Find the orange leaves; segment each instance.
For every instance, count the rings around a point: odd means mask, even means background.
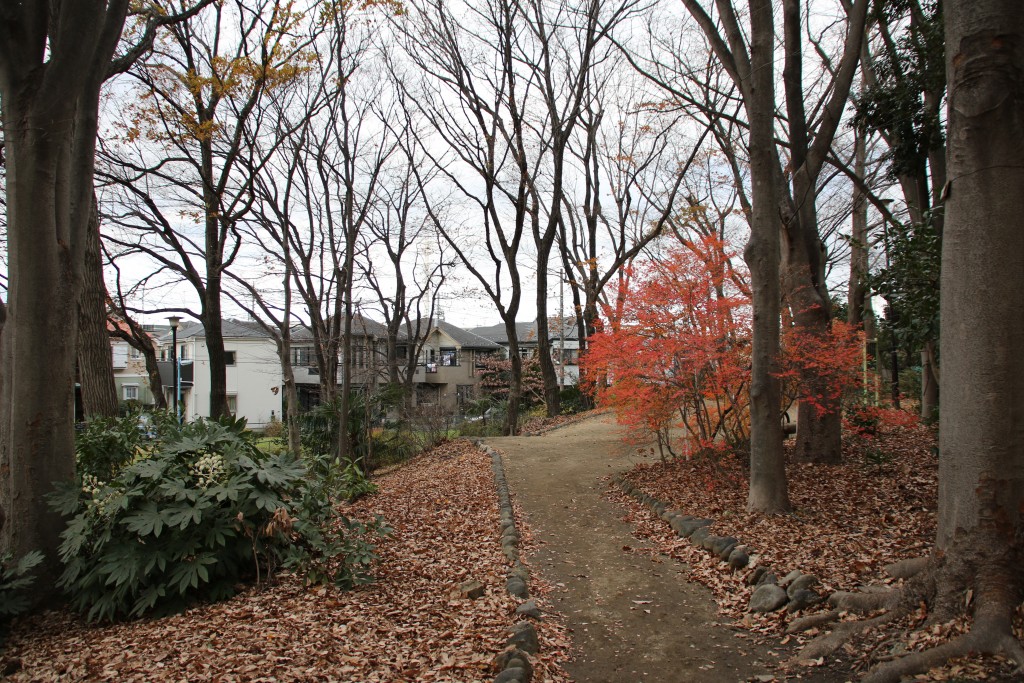
[[[815,334],[797,326],[790,327],[783,333],[783,354],[778,375],[802,401],[812,404],[819,415],[825,414],[839,404],[845,394],[861,385],[860,367],[863,359],[864,348],[863,332],[841,320],[833,320],[826,334]]]
[[[659,259],[633,265],[617,300],[619,309],[604,311],[611,322],[607,330],[591,338],[584,364],[591,376],[608,378],[598,387],[598,400],[615,409],[620,422],[629,426],[632,436],[640,440],[679,425],[688,433],[689,446],[696,450],[722,439],[730,443],[746,437],[746,399],[744,388],[748,379],[749,315],[747,299],[733,287],[726,275],[731,254],[722,241],[708,237],[672,247]]]

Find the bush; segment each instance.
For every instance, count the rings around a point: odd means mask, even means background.
[[[51,506],[71,519],[61,538],[60,555],[65,567],[58,584],[70,594],[72,605],[93,621],[174,612],[199,599],[220,599],[234,594],[240,579],[262,576],[284,561],[301,570],[307,558],[324,551],[333,553],[327,562],[345,562],[343,553],[354,550],[356,569],[340,573],[355,574],[374,549],[354,532],[339,548],[321,541],[324,532],[312,531],[321,524],[330,525],[340,522],[325,488],[304,478],[307,469],[289,453],[273,455],[259,451],[243,420],[225,419],[168,426],[161,439],[107,482],[87,472],[76,482],[59,488],[51,498]]]
[[[11,553],[0,554],[0,627],[9,619],[26,611],[30,604],[29,598],[25,595],[25,591],[32,586],[35,577],[30,572],[44,560],[43,554],[37,551],[31,551],[20,558],[16,563]]]
[[[270,421],[266,423],[263,429],[263,436],[271,438],[280,438],[285,436],[285,427],[284,423],[275,417],[271,417]]]
[[[588,409],[586,398],[579,387],[574,385],[563,388],[560,393],[561,414],[573,414],[582,412]]]
[[[75,454],[78,472],[103,480],[111,479],[125,466],[144,454],[146,448],[164,425],[164,416],[136,412],[117,418],[90,418],[80,429],[75,438]]]

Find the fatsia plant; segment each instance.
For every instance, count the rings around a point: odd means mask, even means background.
[[[144,456],[121,469],[109,482],[88,474],[60,488],[51,496],[51,506],[70,518],[59,549],[64,571],[58,584],[70,594],[72,605],[93,620],[107,620],[176,611],[199,599],[221,599],[234,593],[241,579],[260,577],[287,559],[301,571],[309,563],[301,559],[328,555],[334,564],[345,562],[344,553],[352,553],[359,573],[374,549],[361,541],[361,525],[347,538],[323,535],[319,529],[336,524],[340,520],[324,491],[305,479],[306,468],[289,453],[273,455],[259,451],[243,420],[224,418],[185,424],[164,435]],[[316,570],[317,577],[338,576],[346,572]]]

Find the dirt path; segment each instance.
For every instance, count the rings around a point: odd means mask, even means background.
[[[630,526],[621,520],[622,511],[604,499],[608,476],[632,465],[639,459],[621,443],[618,428],[610,416],[597,416],[538,437],[488,438],[487,443],[502,451],[510,487],[523,508],[539,547],[527,560],[557,590],[550,596],[572,630],[578,658],[565,667],[579,683],[672,683],[744,681],[767,670],[759,664],[767,654],[747,638],[736,637],[737,631],[721,624],[711,594],[704,587],[686,582],[684,567],[670,560],[661,561],[625,551],[624,547],[644,547],[644,543],[631,535]]]

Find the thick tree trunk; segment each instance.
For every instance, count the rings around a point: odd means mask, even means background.
[[[882,664],[865,679],[874,683],[893,683],[941,664],[949,657],[975,653],[1000,653],[1024,667],[1024,652],[1012,629],[1013,616],[1024,595],[1024,575],[1020,570],[1024,549],[1024,358],[1019,351],[1024,337],[1024,298],[1014,294],[1024,283],[1024,230],[1020,229],[1021,192],[1024,182],[1024,31],[1024,14],[1016,0],[948,0],[944,5],[948,89],[948,189],[942,250],[941,311],[944,386],[941,413],[937,542],[929,573],[932,603],[928,612],[938,621],[967,608],[973,613],[971,632],[937,648],[916,653]]]
[[[833,464],[841,462],[841,400],[820,373],[812,369],[802,372],[799,379],[803,393],[814,398],[800,401],[797,412],[797,429],[795,449],[795,459],[800,462]],[[820,298],[816,296],[806,296],[797,292],[791,295],[796,309],[794,316],[797,333],[805,335],[820,335],[826,338],[828,344],[830,318],[829,314],[820,303]]]
[[[790,510],[782,446],[781,393],[776,371],[780,330],[779,225],[776,207],[776,183],[782,180],[775,175],[773,122],[774,118],[773,20],[771,0],[753,0],[750,4],[751,22],[751,71],[748,88],[750,98],[747,104],[750,122],[750,151],[753,213],[751,223],[751,237],[743,254],[751,273],[753,316],[753,338],[750,400],[751,426],[751,463],[748,510],[772,514]]]
[[[9,284],[6,321],[3,332],[2,382],[0,397],[0,506],[7,518],[0,537],[0,548],[19,556],[34,549],[45,553],[45,562],[38,574],[39,595],[49,595],[59,567],[57,547],[64,520],[50,510],[45,498],[54,482],[70,480],[74,473],[73,388],[78,297],[84,263],[84,245],[92,187],[99,90],[123,26],[128,3],[122,0],[102,3],[20,3],[18,7],[4,6],[0,31],[0,98],[5,136]]]
[[[1018,293],[1024,282],[1024,232],[1019,225],[1024,182],[1024,14],[1014,0],[949,1],[944,5],[949,86],[948,174],[951,181],[945,212],[942,258],[941,330],[944,384],[941,414],[938,548],[977,568],[977,584],[990,591],[1010,577],[1017,591],[1023,578],[1016,563],[1007,567],[1002,563],[1021,556],[1024,545],[1024,353],[1024,299]],[[1021,602],[1019,593],[1010,608]]]
[[[77,304],[82,265],[72,243],[83,241],[88,215],[72,216],[67,190],[76,181],[70,177],[75,105],[73,100],[60,107],[24,105],[6,87],[2,93],[7,166],[9,282],[8,319],[4,331],[4,393],[0,401],[3,470],[0,474],[6,517],[2,547],[19,556],[31,550],[41,550],[47,557],[46,581],[57,575],[57,544],[64,525],[62,517],[50,510],[45,500],[54,482],[69,481],[74,475],[74,441],[73,437],[75,340],[77,336]]]
[[[107,330],[106,288],[103,279],[103,268],[100,250],[100,224],[95,195],[92,202],[87,233],[85,237],[85,259],[82,288],[79,294],[78,309],[78,332],[77,355],[83,410],[86,417],[115,417],[118,413],[118,397],[114,380],[110,337]]]

